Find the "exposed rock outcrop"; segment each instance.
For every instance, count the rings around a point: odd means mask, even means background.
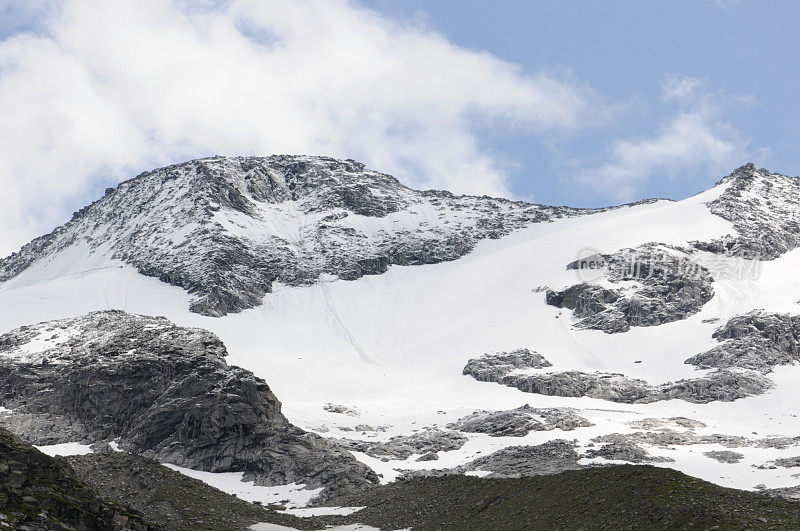
[[[480,381],[491,381],[527,392],[551,396],[580,397],[584,396],[624,403],[647,403],[661,400],[682,399],[690,402],[703,403],[714,401],[733,401],[744,397],[763,393],[773,384],[769,379],[753,371],[730,369],[718,370],[701,377],[670,382],[658,385],[652,385],[643,380],[629,378],[622,374],[610,373],[571,371],[540,371],[520,370],[512,363],[492,363],[493,357],[485,355],[478,359],[469,361],[462,372],[466,375],[479,376]]]
[[[491,454],[474,460],[464,466],[464,470],[491,472],[490,477],[513,477],[552,474],[568,470],[575,470],[581,468],[577,461],[581,458],[576,451],[574,444],[563,440],[554,440],[535,446],[515,446],[507,447]]]
[[[605,439],[600,447],[591,448],[587,450],[585,457],[592,458],[598,457],[609,460],[616,460],[634,463],[673,462],[675,459],[659,456],[652,456],[643,448],[638,444],[624,437],[618,437],[610,436]]]
[[[739,463],[744,457],[742,453],[726,450],[722,450],[718,451],[711,451],[703,452],[703,455],[710,458],[715,460],[721,463],[734,464]]]
[[[720,341],[720,345],[710,350],[687,359],[685,363],[695,365],[701,368],[727,368],[734,367],[755,370],[765,373],[771,372],[774,366],[791,364],[800,360],[800,316],[758,312],[754,312],[747,314],[733,317],[726,324],[715,331],[713,337]]]
[[[508,436],[521,437],[532,431],[547,431],[555,429],[569,431],[582,427],[587,427],[592,425],[589,421],[579,415],[577,410],[570,408],[533,408],[527,404],[515,409],[503,411],[477,411],[450,424],[446,427],[468,433],[484,433],[494,437]]]
[[[624,249],[612,254],[599,254],[567,264],[567,269],[582,270],[590,268],[594,274],[600,273],[612,284],[634,283],[625,287],[609,288],[585,282],[571,286],[559,291],[548,289],[545,298],[547,304],[572,310],[576,327],[600,330],[610,333],[626,332],[632,326],[655,326],[683,319],[698,312],[713,296],[712,278],[707,269],[692,261],[686,250],[652,243],[632,249]]]
[[[437,429],[426,429],[410,435],[400,435],[392,437],[383,442],[342,439],[336,441],[349,450],[361,452],[376,458],[384,458],[402,460],[409,458],[412,454],[434,455],[442,451],[448,451],[460,449],[469,440],[465,436],[456,432]]]
[[[378,480],[373,472],[331,441],[291,425],[281,412],[281,404],[264,381],[243,369],[225,364],[226,348],[216,336],[204,330],[179,327],[164,319],[106,310],[81,317],[26,326],[0,336],[0,405],[14,411],[0,418],[4,423],[35,443],[69,442],[74,435],[83,433],[82,442],[118,439],[121,448],[176,465],[213,472],[243,471],[246,478],[267,485],[302,483],[314,488],[324,487],[323,497],[368,486]],[[60,427],[51,433],[41,429],[42,423],[52,423]]]
[[[523,348],[508,352],[489,353],[468,361],[463,370],[463,375],[469,375],[479,381],[494,381],[516,369],[538,369],[553,366],[540,353]]]

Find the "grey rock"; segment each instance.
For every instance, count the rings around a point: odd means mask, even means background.
[[[479,381],[496,381],[498,377],[504,376],[515,369],[521,369],[532,368],[537,369],[551,366],[550,362],[537,352],[522,348],[513,351],[492,353],[485,354],[477,358],[469,360],[463,370],[463,375],[469,375]]]
[[[739,463],[744,457],[742,453],[726,450],[720,451],[711,451],[703,452],[704,456],[714,459],[721,463],[734,464]]]
[[[800,456],[793,456],[786,458],[780,458],[775,460],[774,463],[777,466],[787,468],[791,468],[800,467]]]
[[[760,489],[762,493],[769,496],[782,498],[792,500],[800,500],[800,485],[796,486],[770,489]]]
[[[437,453],[433,452],[429,452],[425,454],[424,454],[415,460],[421,462],[434,461],[439,459]]]
[[[708,242],[694,242],[697,249],[730,256],[768,260],[776,258],[800,245],[800,203],[796,200],[800,192],[800,179],[755,168],[752,163],[747,163],[719,181],[717,185],[728,185],[727,189],[716,199],[706,204],[711,212],[731,222],[737,233]]]
[[[546,303],[553,306],[570,309],[577,320],[575,327],[602,330],[608,333],[627,332],[631,326],[655,326],[683,319],[698,312],[713,296],[712,278],[708,270],[691,260],[690,250],[653,243],[649,243],[636,248],[620,250],[612,254],[603,254],[569,263],[567,269],[597,269],[600,265],[600,273],[611,283],[633,282],[635,287],[612,289],[585,282],[571,286],[559,291],[547,290],[545,297]]]
[[[491,381],[527,392],[551,396],[580,397],[584,396],[624,403],[645,403],[663,400],[680,399],[697,403],[707,403],[713,401],[733,401],[744,397],[761,394],[771,387],[772,381],[754,371],[728,370],[718,370],[702,377],[681,380],[653,386],[643,380],[630,378],[618,373],[566,371],[527,373],[515,373],[515,365],[504,363],[487,365],[487,357],[469,361],[462,372],[466,375],[471,375],[482,381]]]
[[[28,422],[26,415],[14,426],[20,434],[41,441],[41,422],[68,419],[70,428],[59,428],[59,437],[70,438],[70,430],[85,430],[84,442],[118,439],[121,448],[156,460],[210,472],[245,471],[245,478],[263,485],[303,483],[312,488],[323,487],[323,498],[377,483],[375,473],[332,442],[291,425],[281,412],[281,404],[264,381],[243,369],[225,364],[226,348],[216,336],[204,330],[179,327],[163,318],[137,316],[114,310],[20,328],[0,336],[0,404],[21,414],[39,416],[36,422]]]
[[[658,456],[652,456],[643,448],[638,444],[625,437],[612,437],[605,438],[605,443],[598,447],[591,448],[586,452],[585,457],[592,458],[598,457],[609,460],[616,460],[637,463],[674,462],[674,459]]]
[[[348,450],[361,452],[376,458],[387,458],[391,460],[404,460],[415,454],[427,454],[460,449],[469,439],[458,432],[436,429],[427,429],[410,435],[402,435],[394,436],[383,442],[346,439],[337,439],[338,443]]]
[[[771,372],[774,366],[791,364],[800,360],[800,316],[759,312],[757,311],[731,318],[726,324],[715,331],[713,337],[719,341],[720,345],[706,352],[691,357],[684,362],[702,368],[725,368],[734,367],[755,370],[765,373]]]
[[[684,417],[672,417],[668,418],[646,418],[636,421],[629,422],[630,426],[646,430],[663,429],[669,430],[671,425],[692,429],[706,427],[706,424],[697,420]]]
[[[644,431],[622,434],[617,433],[602,435],[592,439],[593,442],[604,443],[612,443],[621,440],[627,440],[639,444],[664,447],[704,444],[702,445],[717,444],[729,448],[742,448],[746,447],[784,449],[800,445],[800,437],[783,437],[749,438],[742,436],[738,436],[722,434],[707,434],[699,435],[690,430],[684,431],[678,431],[671,429],[662,429],[658,431]]]
[[[464,417],[453,423],[446,425],[450,428],[469,433],[484,433],[494,437],[507,436],[522,437],[533,431],[546,431],[556,429],[567,431],[582,427],[593,426],[589,421],[578,415],[578,410],[570,408],[533,408],[527,404],[515,409],[503,411],[477,411],[470,415]]]
[[[361,414],[355,408],[351,408],[343,405],[329,403],[323,406],[323,408],[326,411],[331,413],[342,414],[350,416],[358,416]]]
[[[502,449],[487,456],[478,458],[463,466],[463,470],[476,471],[489,471],[491,477],[514,477],[536,475],[552,474],[566,470],[575,470],[581,468],[577,461],[581,458],[576,451],[574,444],[563,440],[555,440],[534,446],[513,446]]]

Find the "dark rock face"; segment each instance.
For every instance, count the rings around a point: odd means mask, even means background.
[[[148,172],[108,190],[104,197],[77,212],[70,222],[35,240],[0,262],[0,283],[17,275],[37,261],[78,243],[106,253],[137,268],[140,273],[183,288],[196,297],[190,310],[206,315],[219,316],[257,306],[275,282],[296,286],[314,283],[325,273],[347,280],[385,272],[390,265],[418,265],[454,260],[471,251],[479,240],[498,237],[530,224],[593,211],[560,207],[549,207],[486,197],[456,196],[447,192],[411,190],[393,177],[366,169],[362,163],[323,157],[274,156],[201,159]]]
[[[226,349],[217,337],[204,330],[178,327],[163,318],[136,316],[117,311],[91,313],[87,316],[23,327],[0,337],[0,404],[15,411],[3,422],[34,443],[66,442],[83,432],[82,442],[118,439],[121,448],[176,465],[213,472],[246,471],[246,479],[269,485],[303,483],[313,488],[324,487],[323,496],[364,487],[378,480],[373,472],[333,443],[291,425],[281,413],[281,405],[266,383],[248,371],[225,364]],[[49,433],[41,429],[42,423],[60,425],[61,429]],[[62,433],[63,440],[54,441],[54,433]]]
[[[353,440],[349,439],[339,439],[337,442],[349,450],[361,452],[373,457],[404,460],[415,454],[423,454],[424,459],[418,460],[431,460],[438,459],[437,452],[448,451],[460,449],[469,440],[464,435],[454,432],[437,429],[428,429],[409,435],[400,435],[392,437],[387,441],[383,442]]]
[[[469,360],[463,371],[463,375],[470,375],[479,381],[496,381],[497,378],[515,370],[529,368],[538,369],[552,366],[542,355],[524,348],[508,352],[489,353],[477,358]]]
[[[685,363],[695,365],[701,368],[725,368],[734,367],[755,370],[765,373],[771,372],[774,366],[791,364],[800,360],[800,316],[758,312],[753,312],[748,314],[733,317],[726,324],[715,331],[713,337],[720,341],[720,345],[710,350],[687,359]]]
[[[713,213],[731,222],[738,234],[708,242],[695,242],[695,248],[715,253],[766,260],[770,260],[800,246],[800,179],[755,168],[754,164],[750,163],[739,168],[716,184],[729,186],[717,199],[706,204]]]
[[[683,250],[658,244],[647,244],[634,249],[624,249],[612,254],[595,255],[589,259],[578,260],[567,265],[567,269],[581,270],[586,269],[596,270],[612,283],[635,282],[635,287],[612,289],[589,283],[579,283],[560,291],[546,290],[546,304],[573,310],[573,315],[577,320],[576,327],[601,330],[610,333],[627,332],[631,326],[654,326],[683,319],[698,312],[713,296],[712,278],[708,270],[691,261],[687,252]]]
[[[44,530],[55,529],[78,529],[82,530],[101,529],[148,531],[160,529],[143,521],[142,516],[129,509],[101,499],[96,492],[76,478],[73,469],[62,459],[49,457],[0,427],[0,527],[11,529]]]
[[[563,440],[555,440],[534,446],[513,446],[505,448],[486,456],[474,460],[463,467],[467,470],[491,472],[490,477],[514,477],[552,474],[568,470],[576,470],[582,467],[577,463],[580,458],[575,449],[575,445]]]
[[[485,355],[475,360],[469,360],[462,373],[472,376],[481,381],[494,382],[518,389],[525,392],[553,396],[576,397],[584,396],[624,403],[647,403],[661,400],[682,399],[690,402],[703,403],[714,401],[733,401],[744,397],[762,393],[771,387],[772,382],[761,374],[737,369],[721,369],[702,377],[652,385],[643,380],[629,378],[622,374],[612,373],[569,371],[540,372],[536,371],[516,372],[519,367],[505,361],[494,364],[492,355]],[[497,359],[504,359],[505,354]]]
[[[577,410],[570,408],[533,408],[528,405],[524,405],[519,408],[505,411],[478,411],[460,419],[454,423],[448,424],[448,428],[454,429],[468,433],[484,433],[494,437],[510,436],[522,437],[533,431],[549,431],[555,429],[569,431],[582,427],[593,426],[590,422],[579,415]]]

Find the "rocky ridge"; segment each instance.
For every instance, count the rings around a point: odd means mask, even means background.
[[[590,280],[559,289],[547,289],[545,300],[547,304],[572,310],[576,327],[614,333],[626,332],[633,326],[653,326],[684,319],[698,312],[713,296],[713,282],[715,275],[743,274],[743,271],[728,271],[731,267],[745,270],[753,267],[752,260],[772,260],[800,246],[800,179],[759,169],[750,163],[737,169],[716,184],[725,188],[719,196],[706,205],[712,213],[732,222],[734,233],[708,242],[687,242],[687,246],[668,246],[653,242],[631,249],[624,249],[611,253],[597,253],[572,262],[565,266]],[[702,264],[708,261],[704,253],[730,259],[734,263],[721,263],[721,271],[711,271]],[[623,287],[609,287],[614,285],[627,284]]]
[[[737,233],[709,242],[693,242],[696,248],[710,252],[761,260],[772,260],[800,245],[800,178],[770,172],[764,168],[756,169],[754,164],[747,163],[719,181],[716,186],[727,186],[726,190],[716,199],[706,204],[711,212],[731,222]]]
[[[79,441],[85,443],[116,440],[122,449],[176,465],[212,472],[245,472],[245,479],[262,485],[305,484],[310,488],[322,488],[322,498],[377,483],[376,474],[334,443],[291,425],[281,412],[281,405],[266,383],[248,371],[225,363],[226,349],[216,336],[204,330],[179,327],[163,318],[138,316],[118,311],[104,311],[80,317],[25,326],[0,336],[0,405],[13,411],[0,416],[0,422],[37,445]]]
[[[36,263],[49,260],[66,248],[80,248],[129,263],[141,273],[183,288],[195,297],[190,310],[206,315],[219,316],[259,305],[274,283],[296,286],[312,284],[325,274],[347,280],[385,272],[390,265],[418,265],[454,260],[471,251],[479,240],[499,237],[529,224],[592,212],[588,210],[544,206],[487,197],[458,196],[442,191],[419,191],[403,186],[395,177],[369,170],[356,161],[307,156],[273,156],[269,157],[215,157],[187,162],[147,172],[107,190],[104,196],[76,213],[68,223],[24,246],[19,252],[0,260],[0,283],[12,278]]]

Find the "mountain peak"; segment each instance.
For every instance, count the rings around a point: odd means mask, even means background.
[[[18,253],[0,261],[0,283],[16,276],[35,264],[44,263],[68,247],[130,264],[143,274],[183,288],[196,297],[191,310],[214,317],[259,305],[275,282],[291,285],[312,284],[324,274],[347,280],[385,272],[391,264],[406,265],[427,264],[453,260],[471,251],[479,240],[498,237],[531,223],[588,212],[580,209],[549,207],[486,197],[456,196],[446,192],[412,190],[390,175],[368,170],[359,162],[322,157],[277,155],[269,157],[212,157],[176,164],[145,173],[126,181],[74,215],[70,222],[31,242]]]

